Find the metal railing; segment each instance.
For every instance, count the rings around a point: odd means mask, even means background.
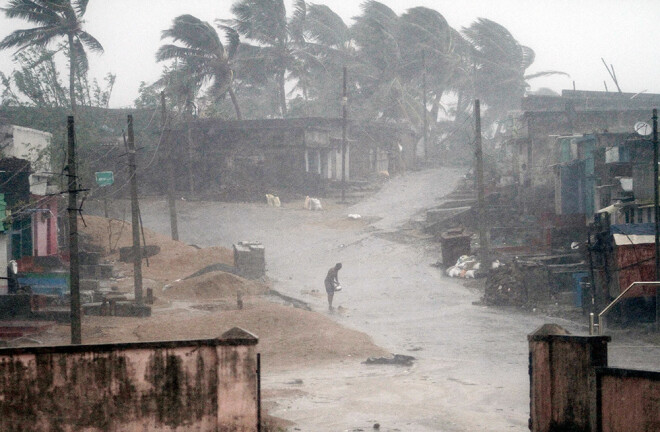
[[[594,313],[590,313],[589,335],[592,335],[596,334],[601,335],[603,334],[604,326],[602,319],[628,292],[628,291],[637,286],[655,286],[657,291],[657,287],[660,286],[660,281],[654,281],[652,282],[634,282],[630,285],[606,307],[597,315],[597,322],[595,322],[595,317]]]

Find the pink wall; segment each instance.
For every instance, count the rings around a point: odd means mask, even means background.
[[[660,372],[652,372],[632,370],[612,369],[599,370],[598,378],[599,382],[598,388],[600,395],[602,417],[600,428],[601,432],[624,432],[628,431],[645,432],[655,432],[660,430]]]
[[[36,256],[43,256],[56,255],[58,252],[57,229],[57,201],[54,197],[49,199],[42,197],[33,195],[32,198],[37,200],[41,203],[37,207],[38,211],[33,214],[32,218],[33,240],[33,254]]]
[[[228,431],[245,432],[257,430],[257,416],[256,337],[236,327],[217,339],[101,345],[88,345],[0,349],[0,430],[5,431],[132,431]]]
[[[573,336],[557,325],[546,324],[528,337],[530,353],[530,418],[529,427],[532,432],[572,431],[629,432],[655,432],[660,430],[660,372],[612,368],[607,367],[607,344],[610,340],[610,336]]]

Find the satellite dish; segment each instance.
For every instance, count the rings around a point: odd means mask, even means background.
[[[652,129],[650,125],[644,122],[636,122],[634,126],[634,131],[638,134],[642,136],[648,136],[652,133]]]

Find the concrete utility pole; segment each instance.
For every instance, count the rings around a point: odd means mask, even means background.
[[[68,206],[69,232],[70,274],[71,340],[71,344],[81,344],[81,314],[80,291],[80,266],[78,246],[78,232],[77,227],[78,205],[77,200],[78,186],[76,170],[74,117],[69,115],[67,120],[68,138],[68,191],[69,199]]]
[[[653,109],[653,114],[652,118],[653,122],[653,128],[652,137],[653,147],[654,183],[654,199],[655,243],[655,280],[660,282],[660,220],[659,193],[658,178],[659,174],[658,159],[659,159],[658,152],[658,120],[657,109]],[[656,286],[656,316],[655,323],[656,331],[660,331],[660,290]]]
[[[489,272],[491,265],[489,261],[489,248],[485,224],[485,203],[483,163],[481,127],[480,110],[480,102],[477,98],[474,103],[475,129],[475,140],[476,176],[476,182],[478,202],[478,216],[480,247],[480,254],[481,268]]]
[[[178,227],[176,207],[176,201],[174,195],[174,171],[173,146],[170,140],[170,131],[168,127],[165,95],[164,91],[161,91],[161,120],[162,132],[161,130],[162,139],[166,145],[164,147],[168,150],[167,171],[167,195],[170,218],[171,232],[171,238],[177,241],[179,240],[178,231]]]
[[[347,145],[346,141],[347,127],[347,68],[345,65],[343,68],[343,81],[342,104],[342,165],[342,173],[341,198],[342,202],[345,202],[346,178],[346,171],[345,167],[346,161],[346,151]]]
[[[138,200],[138,191],[136,173],[136,155],[134,139],[133,122],[133,116],[129,114],[127,119],[128,125],[128,148],[129,170],[130,181],[131,203],[132,225],[133,250],[134,264],[134,282],[135,300],[139,305],[143,305],[142,286],[142,270],[141,266],[142,258],[142,254],[140,242],[140,230]]]

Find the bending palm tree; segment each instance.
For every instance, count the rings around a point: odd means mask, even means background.
[[[467,28],[463,28],[463,34],[473,47],[474,93],[493,109],[499,116],[509,110],[518,108],[528,86],[527,80],[538,77],[559,74],[568,75],[564,72],[552,71],[546,71],[525,75],[526,69],[534,62],[535,54],[531,48],[521,45],[504,26],[490,20],[481,18]]]
[[[162,38],[171,38],[176,42],[180,42],[182,46],[171,44],[162,45],[157,52],[156,57],[158,61],[177,59],[184,63],[186,71],[190,72],[190,78],[197,83],[210,82],[212,92],[219,96],[229,93],[238,119],[242,119],[237,99],[232,87],[233,73],[230,62],[236,52],[238,44],[238,34],[233,30],[223,26],[228,35],[229,43],[227,48],[223,45],[217,32],[210,24],[190,15],[182,15],[174,19],[172,27],[162,32]]]
[[[28,47],[45,47],[59,37],[66,37],[69,59],[69,94],[72,112],[76,113],[75,86],[76,73],[83,74],[89,68],[85,48],[92,51],[102,53],[104,48],[95,38],[82,29],[83,19],[89,0],[9,0],[7,7],[2,9],[8,18],[20,18],[39,26],[31,29],[16,30],[0,42],[0,49],[4,49],[17,47],[19,51]]]
[[[275,77],[278,89],[278,95],[281,115],[286,117],[287,111],[285,86],[287,73],[298,69],[297,65],[302,55],[298,48],[302,38],[301,30],[306,8],[305,0],[296,0],[294,6],[295,12],[290,20],[287,19],[285,6],[283,0],[238,0],[230,9],[235,16],[232,20],[221,20],[249,40],[254,41],[256,45],[242,44],[239,59],[245,69],[260,69],[265,70],[267,75]]]

